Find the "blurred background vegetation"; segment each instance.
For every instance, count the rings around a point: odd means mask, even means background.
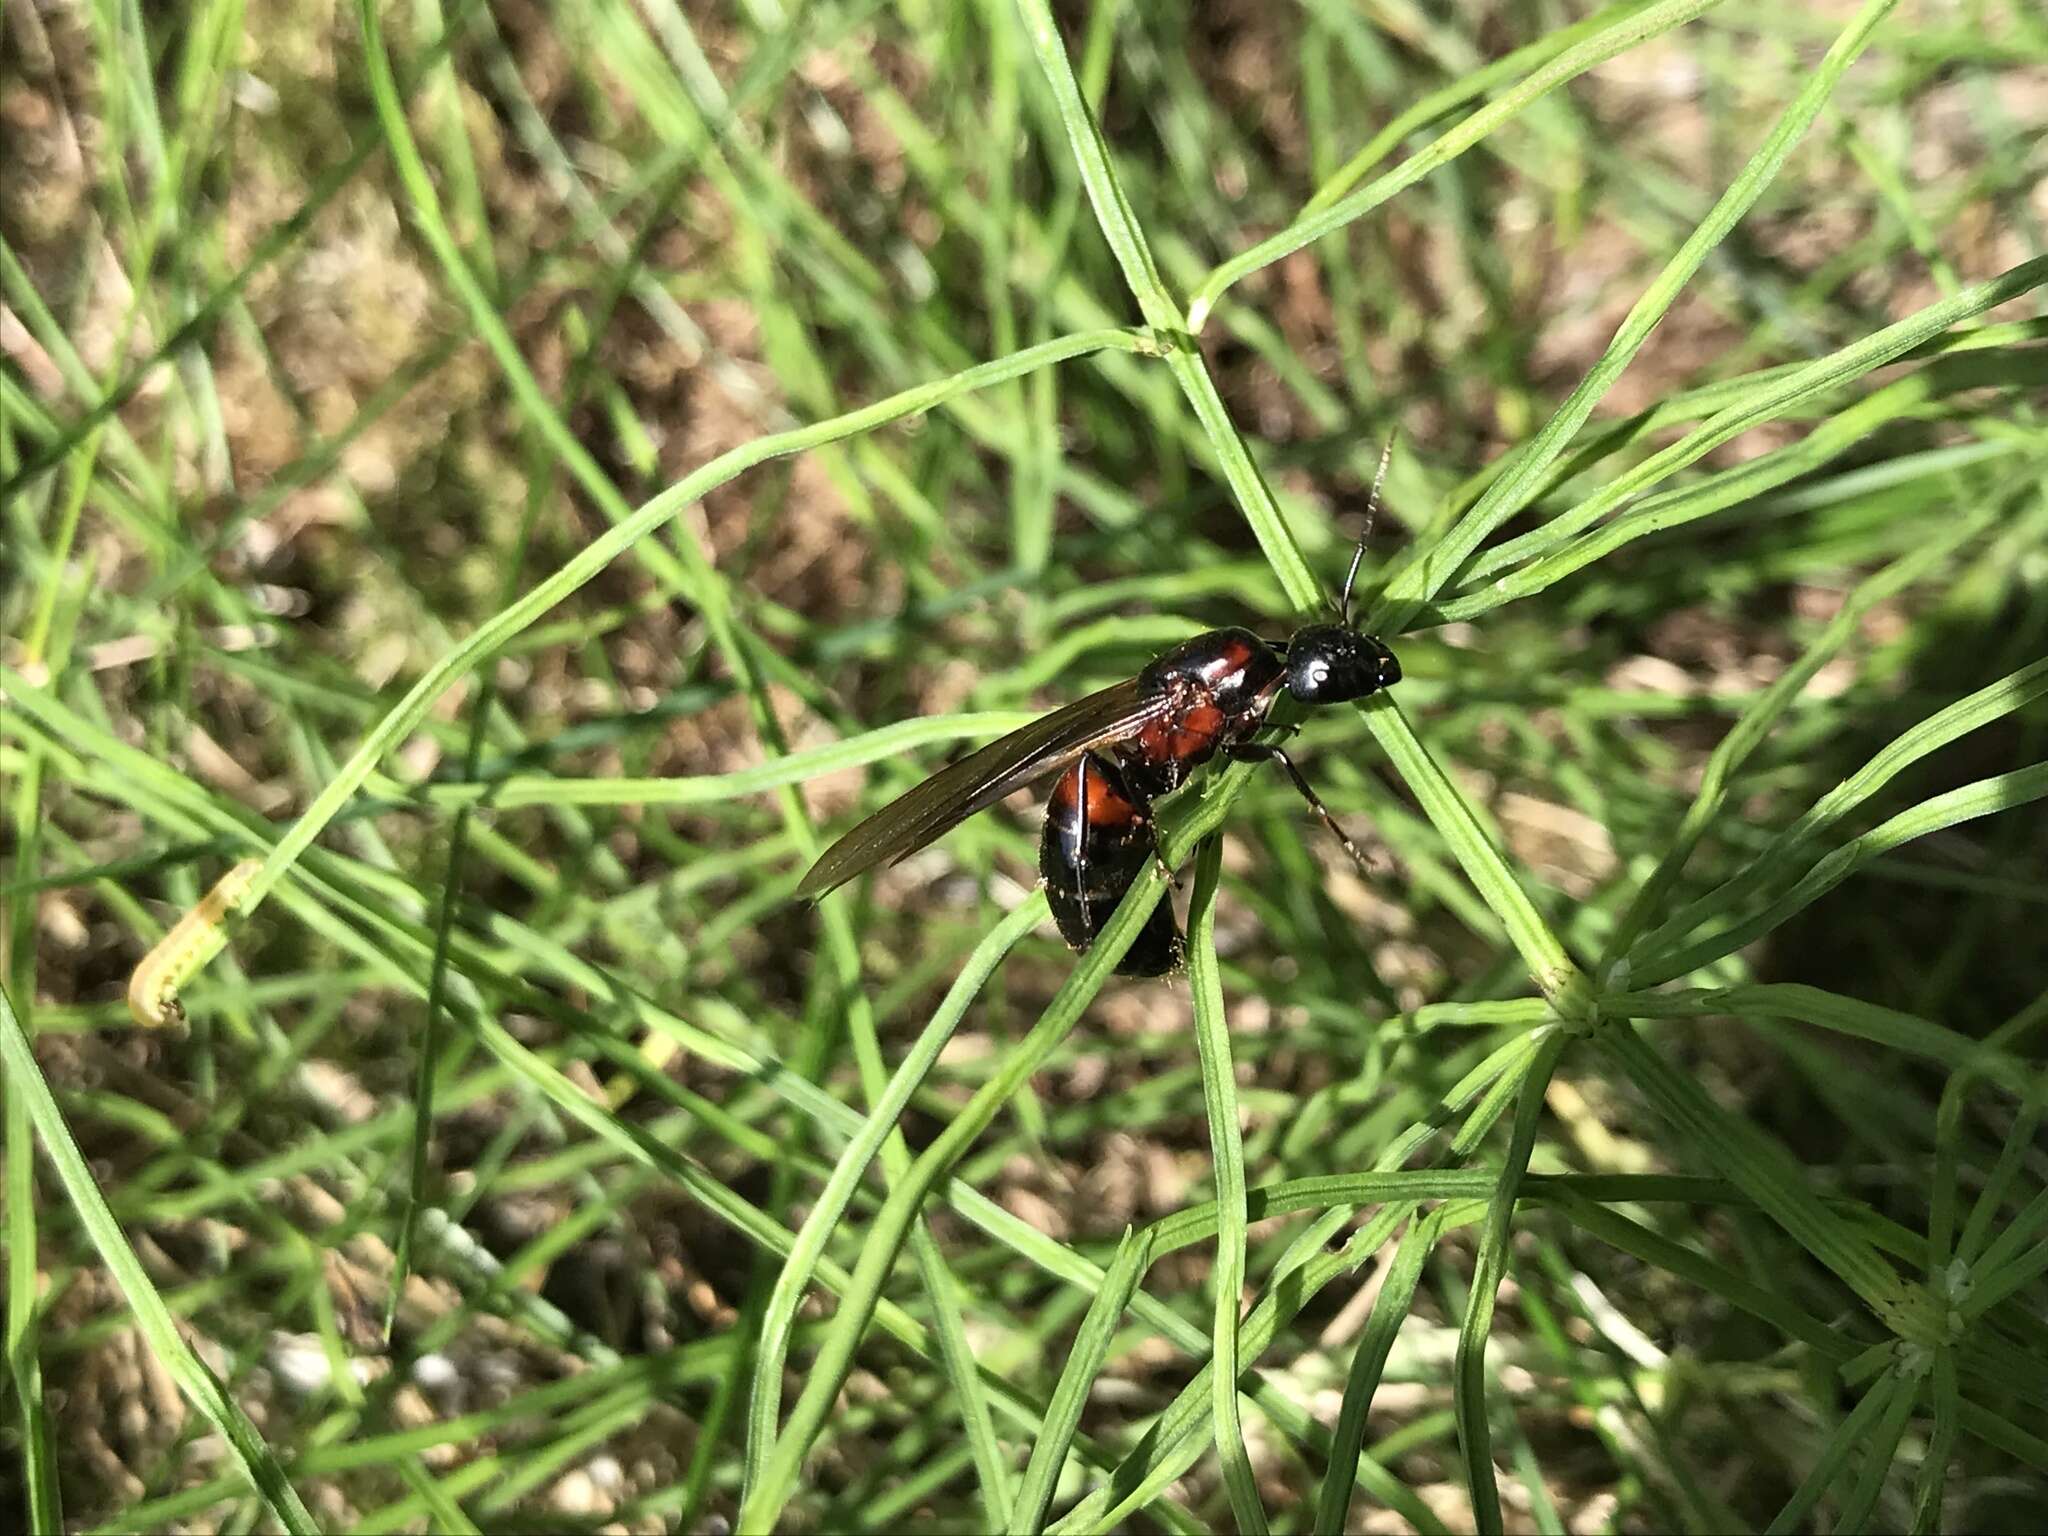
[[[293,1516],[279,1471],[324,1529],[721,1530],[738,1517],[752,1352],[786,1244],[881,1081],[1034,874],[1029,796],[814,911],[788,897],[818,843],[972,742],[1123,675],[1198,628],[1296,622],[1277,537],[1335,588],[1386,436],[1402,434],[1364,581],[1410,578],[1397,709],[1449,787],[1433,797],[1390,763],[1382,719],[1333,710],[1304,722],[1296,755],[1385,875],[1362,881],[1277,776],[1232,779],[1214,924],[1249,1185],[1419,1165],[1535,1174],[1527,1199],[1449,1206],[1404,1276],[1378,1203],[1251,1221],[1244,1291],[1281,1309],[1245,1380],[1244,1457],[1275,1528],[1307,1530],[1360,1340],[1386,1346],[1349,1528],[1460,1530],[1490,1518],[1456,1346],[1477,1314],[1502,1518],[1511,1529],[2034,1528],[2048,1502],[2048,1152],[2039,1135],[2048,794],[2048,324],[2048,24],[2033,1],[1703,5],[1500,119],[1458,156],[1228,290],[1190,342],[1234,435],[1158,357],[1122,346],[1038,368],[720,481],[435,698],[182,996],[182,1026],[136,1028],[124,997],[137,962],[232,864],[266,854],[426,670],[618,521],[720,454],[1071,334],[1149,323],[1103,234],[1045,60],[1011,0],[418,0],[365,13],[331,0],[8,0],[0,10],[1,982],[34,1051],[7,1056],[8,1516],[80,1529],[260,1529]],[[1051,1005],[1086,1009],[968,1150],[903,1260],[781,1520],[800,1529],[982,1529],[1004,1513],[1118,1236],[1216,1198],[1189,981],[1069,986],[1078,962],[1039,921],[975,995],[824,1250],[850,1271],[884,1194]],[[1129,0],[1057,11],[1066,51],[1167,292],[1430,148],[1572,44],[1665,5]],[[1163,1256],[1092,1369],[1053,1515],[1153,1454],[1143,1438],[1209,1357],[1215,1241]],[[1877,24],[1748,214],[1720,239],[1476,563],[1426,561],[1584,377],[1854,19]],[[1546,534],[1718,410],[1946,303],[1958,308],[1903,361],[1863,361],[1607,507],[1608,544],[1561,545]],[[1517,942],[1519,908],[1472,876],[1479,845],[1511,869],[1532,921],[1604,989],[1686,982],[1665,1013],[1602,1050]],[[1121,1520],[1176,1530],[1247,1524],[1208,1441]],[[1864,1253],[1902,1284],[1992,1283],[1925,1339],[1874,1302]],[[836,1314],[837,1267],[796,1312],[785,1407]],[[1919,743],[1800,841],[1785,830],[1900,739]],[[1675,965],[1615,973],[1617,927]],[[1246,519],[1254,464],[1281,532]],[[1990,1035],[2023,1061],[1964,1071]]]

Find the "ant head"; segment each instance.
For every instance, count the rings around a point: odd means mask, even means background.
[[[1401,680],[1400,664],[1384,643],[1345,624],[1307,626],[1291,637],[1286,654],[1288,691],[1304,705],[1332,704],[1360,699]]]
[[[1300,702],[1308,705],[1341,703],[1364,698],[1401,680],[1399,661],[1382,641],[1355,628],[1351,620],[1353,588],[1379,506],[1381,489],[1394,446],[1394,435],[1388,436],[1370,493],[1365,524],[1344,581],[1336,623],[1307,626],[1291,637],[1286,654],[1286,688]]]

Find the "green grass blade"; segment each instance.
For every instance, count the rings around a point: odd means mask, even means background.
[[[311,1536],[317,1529],[286,1473],[243,1410],[185,1340],[176,1321],[109,1208],[40,1071],[6,988],[0,985],[0,1064],[5,1066],[10,1092],[19,1096],[80,1223],[122,1291],[153,1354],[192,1403],[222,1437],[227,1449],[274,1517],[294,1536]]]
[[[1901,1363],[1893,1370],[1901,1379],[1898,1390],[1890,1396],[1866,1443],[1861,1446],[1861,1465],[1837,1516],[1836,1528],[1843,1531],[1866,1531],[1891,1472],[1907,1424],[1917,1400],[1920,1376]]]
[[[1961,1397],[1955,1362],[1951,1350],[1936,1351],[1931,1370],[1933,1429],[1922,1463],[1915,1495],[1913,1536],[1937,1536],[1942,1529],[1942,1507],[1961,1426]]]
[[[1185,345],[1167,353],[1166,364],[1191,406],[1218,459],[1219,465],[1266,559],[1298,612],[1307,615],[1326,609],[1324,589],[1309,566],[1265,478],[1231,420],[1211,374],[1199,354]]]
[[[2044,1189],[2011,1218],[1997,1238],[1973,1264],[1973,1289],[1957,1303],[1957,1315],[1966,1321],[1976,1318],[2048,1270],[2048,1240],[2038,1236],[2048,1230],[2048,1189]]]
[[[1074,1341],[1046,1411],[1044,1428],[1034,1447],[1012,1508],[1010,1530],[1017,1536],[1032,1536],[1042,1531],[1088,1395],[1106,1360],[1119,1322],[1150,1261],[1149,1245],[1127,1227]]]
[[[822,775],[891,759],[918,747],[1001,735],[1037,718],[1040,711],[996,710],[963,714],[916,717],[820,747],[792,753],[757,766],[721,774],[642,778],[581,778],[546,775],[516,775],[500,779],[431,784],[416,790],[416,795],[434,805],[455,806],[485,802],[498,810],[538,805],[618,806],[655,805],[672,807],[711,804],[804,782]]]
[[[1053,91],[1068,141],[1099,223],[1146,320],[1164,340],[1168,366],[1191,406],[1267,559],[1299,612],[1312,612],[1323,604],[1323,595],[1270,490],[1228,414],[1205,362],[1181,334],[1189,324],[1165,287],[1148,243],[1118,180],[1103,138],[1075,77],[1046,0],[1018,0],[1035,53]]]
[[[1628,1024],[1617,1022],[1600,1031],[1596,1040],[1647,1098],[1697,1150],[1797,1240],[1800,1246],[1844,1281],[1888,1327],[1903,1337],[1932,1343],[1945,1336],[1929,1295],[1904,1280],[1869,1244],[1811,1191],[1802,1171],[1782,1146],[1743,1120],[1719,1108],[1693,1079],[1680,1074]]]
[[[1771,930],[1852,875],[1861,866],[1902,844],[1963,823],[2025,805],[2048,795],[2048,762],[1978,781],[1941,794],[1891,818],[1823,857],[1787,892],[1761,912],[1673,953],[1651,955],[1631,971],[1633,982],[1640,986],[1652,986],[1683,976]]]
[[[1521,1078],[1513,1130],[1475,1258],[1472,1289],[1460,1330],[1453,1375],[1453,1398],[1466,1479],[1479,1531],[1494,1534],[1504,1529],[1493,1463],[1487,1403],[1488,1377],[1486,1354],[1498,1288],[1506,1271],[1517,1194],[1532,1152],[1550,1078],[1571,1037],[1556,1029],[1539,1046]]]
[[[1398,1246],[1354,1351],[1332,1437],[1330,1457],[1317,1500],[1313,1529],[1320,1531],[1345,1531],[1371,1404],[1397,1334],[1408,1314],[1424,1266],[1442,1232],[1442,1211],[1411,1221]]]
[[[1424,97],[1392,119],[1321,184],[1302,209],[1303,217],[1320,212],[1343,198],[1362,175],[1410,136],[1468,101],[1488,93],[1501,84],[1543,66],[1563,52],[1646,9],[1653,0],[1623,0],[1570,25],[1544,35]]]
[[[1803,813],[1737,874],[1681,910],[1643,938],[1637,948],[1645,955],[1668,950],[1713,914],[1730,910],[1740,898],[1801,870],[1801,858],[1824,831],[1871,798],[1906,768],[1948,743],[2017,712],[2048,694],[2048,657],[1971,693],[1907,730]]]
[[[1419,604],[1434,596],[1496,528],[1526,506],[1540,479],[1622,373],[1705,260],[1752,207],[1832,93],[1841,76],[1897,0],[1866,0],[1754,155],[1633,306],[1598,361],[1540,431],[1442,540],[1391,578],[1383,603],[1386,627],[1399,628]],[[1665,26],[1691,18],[1680,16],[1667,23],[1654,11],[1619,24],[1617,30]]]
[[[293,825],[279,839],[246,891],[243,911],[251,911],[357,793],[372,771],[422,720],[445,691],[558,602],[585,584],[620,554],[668,522],[692,502],[758,464],[828,444],[940,406],[953,397],[1028,374],[1036,368],[1105,349],[1140,352],[1153,348],[1149,338],[1130,331],[1109,331],[1062,338],[900,393],[877,403],[813,425],[758,438],[707,463],[594,540],[509,607],[499,610],[425,671],[400,700],[375,725]],[[217,935],[193,958],[199,967],[218,954],[224,940]]]
[[[1753,1282],[1712,1259],[1572,1189],[1544,1183],[1541,1196],[1582,1231],[1764,1321],[1788,1339],[1798,1341],[1834,1364],[1844,1363],[1855,1351],[1848,1335],[1795,1306],[1781,1291]]]
[[[1629,14],[1563,52],[1447,132],[1426,149],[1363,188],[1298,219],[1282,231],[1221,264],[1194,290],[1189,313],[1190,329],[1199,331],[1223,292],[1244,277],[1345,226],[1465,152],[1504,123],[1561,84],[1659,34],[1684,24],[1711,8],[1717,0],[1666,0],[1660,4]]]
[[[1910,1409],[1913,1392],[1896,1371],[1887,1371],[1868,1389],[1848,1416],[1838,1425],[1807,1474],[1767,1529],[1767,1536],[1788,1536],[1802,1527],[1818,1501],[1834,1483],[1851,1455],[1860,1448],[1868,1448],[1870,1438],[1883,1422],[1893,1418],[1895,1404],[1902,1398]],[[1841,1523],[1838,1529],[1858,1529]]]
[[[1752,394],[1725,407],[1685,437],[1654,454],[1526,538],[1527,550],[1550,550],[1487,582],[1495,561],[1509,559],[1510,545],[1474,564],[1469,578],[1480,585],[1465,597],[1437,605],[1436,616],[1447,621],[1467,619],[1542,590],[1638,538],[1712,509],[1712,500],[1693,490],[1630,510],[1611,523],[1569,543],[1562,542],[1621,507],[1647,487],[1671,476],[1717,447],[1819,392],[1846,384],[1901,357],[1957,325],[2048,283],[2048,257],[2033,259],[1787,374],[1775,375]],[[1399,574],[1389,584],[1389,594],[1419,601],[1452,577],[1489,529],[1451,544],[1449,539],[1429,551],[1426,572],[1405,582]],[[1752,468],[1744,479],[1740,470],[1731,473],[1745,495],[1763,487],[1764,477]],[[1875,407],[1881,417],[1912,391],[1906,389]],[[1482,511],[1483,501],[1459,525],[1472,524]]]
[[[1007,1528],[1013,1500],[1014,1475],[994,1427],[989,1393],[984,1387],[967,1330],[960,1297],[963,1286],[950,1269],[929,1224],[919,1221],[912,1233],[912,1251],[933,1315],[932,1328],[938,1342],[940,1363],[960,1411],[962,1427],[978,1482],[982,1519],[991,1532]]]
[[[1010,948],[1034,926],[1041,916],[1037,903],[1025,903],[1006,917],[978,944],[943,1001],[902,1060],[887,1087],[844,1150],[801,1227],[775,1284],[758,1333],[747,1427],[746,1477],[749,1489],[757,1484],[776,1431],[783,1372],[797,1311],[823,1249],[842,1218],[858,1182],[973,1002]]]
[[[1115,1530],[1191,1468],[1211,1441],[1212,1395],[1211,1364],[1206,1362],[1113,1475],[1107,1487],[1090,1495],[1051,1528],[1057,1532]],[[1382,1209],[1360,1225],[1337,1253],[1317,1252],[1292,1276],[1276,1278],[1240,1328],[1240,1352],[1252,1359],[1269,1346],[1276,1330],[1308,1300],[1338,1276],[1353,1272],[1382,1247],[1412,1208],[1404,1204]],[[1443,1528],[1427,1506],[1370,1460],[1358,1462],[1358,1479],[1371,1493],[1423,1531],[1437,1533]],[[1348,1220],[1349,1211],[1336,1210],[1310,1229],[1318,1248]],[[1446,1226],[1476,1220],[1480,1206],[1462,1202],[1446,1216]]]
[[[38,1249],[33,1177],[34,1155],[28,1100],[9,1070],[5,1087],[7,1282],[6,1359],[18,1415],[22,1482],[30,1531],[56,1531],[64,1529],[54,1427],[43,1391],[42,1346],[36,1260]]]
[[[772,1528],[794,1489],[801,1465],[846,1377],[861,1336],[880,1299],[881,1288],[925,1196],[1078,1021],[1163,894],[1162,881],[1139,880],[1025,1038],[1014,1047],[998,1070],[914,1163],[877,1215],[839,1310],[828,1329],[801,1396],[775,1442],[742,1509],[739,1527],[744,1532]]]
[[[1245,1180],[1235,1077],[1215,946],[1215,901],[1221,866],[1221,841],[1211,837],[1198,854],[1189,923],[1189,977],[1215,1181],[1218,1226],[1213,1286],[1215,1291],[1211,1363],[1213,1429],[1233,1514],[1240,1530],[1263,1534],[1268,1528],[1245,1442],[1238,1406],[1239,1351],[1238,1343],[1246,1249]]]
[[[1668,848],[1647,880],[1642,883],[1607,939],[1603,952],[1603,969],[1611,974],[1613,963],[1626,955],[1676,883],[1699,841],[1724,808],[1733,778],[1826,662],[1838,654],[1858,630],[1868,612],[1920,580],[1988,524],[1989,517],[1958,518],[1937,537],[1859,583],[1815,642],[1749,706],[1707,759],[1701,783]]]
[[[2017,1070],[2016,1063],[1961,1033],[1913,1015],[1799,983],[1772,983],[1686,991],[1611,993],[1601,997],[1601,1013],[1612,1018],[1701,1017],[1729,1016],[1790,1019],[1876,1043],[1893,1051],[1934,1060],[1955,1068],[1973,1064],[1987,1073],[1998,1067]]]
[[[404,1456],[395,1459],[394,1466],[428,1515],[434,1531],[451,1533],[455,1536],[481,1536],[481,1528],[468,1517],[445,1482],[432,1476],[415,1458]]]
[[[1368,726],[1487,904],[1501,920],[1534,981],[1561,1017],[1583,1016],[1590,1008],[1590,992],[1583,976],[1533,904],[1467,798],[1417,738],[1398,705],[1382,693],[1360,707]]]
[[[1146,323],[1168,336],[1176,335],[1186,327],[1182,311],[1165,287],[1147,240],[1113,171],[1110,154],[1070,65],[1047,0],[1017,0],[1028,38],[1048,81],[1098,223],[1137,301]]]

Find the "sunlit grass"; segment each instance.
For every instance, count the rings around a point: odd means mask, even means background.
[[[2042,33],[2024,4],[1945,12],[1874,0],[1839,18],[1702,0],[1471,12],[1312,3],[1288,12],[875,4],[267,9],[214,0],[174,19],[115,5],[9,8],[0,442],[0,742],[10,1424],[31,1528],[1219,1529],[1985,1529],[2048,1491],[2048,1189],[2039,1155],[2048,724]],[[1030,890],[1029,827],[1001,810],[811,911],[788,896],[828,834],[941,761],[1219,621],[1280,633],[1327,601],[1387,432],[1402,430],[1370,606],[1407,679],[1363,708],[1303,717],[1296,750],[1389,872],[1362,883],[1284,788],[1238,765],[1171,803],[1163,850],[1189,888],[1141,880],[1086,957],[1059,948]],[[183,1020],[139,1031],[123,999],[133,967],[242,860],[235,912],[156,971]],[[1174,982],[1113,982],[1112,965],[1161,899],[1184,904],[1194,953]]]

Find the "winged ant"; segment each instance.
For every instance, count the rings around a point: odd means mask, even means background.
[[[847,832],[820,856],[796,888],[798,899],[816,899],[873,867],[899,861],[1018,789],[1057,773],[1042,834],[1039,862],[1053,916],[1065,941],[1078,951],[1090,945],[1157,848],[1152,803],[1181,786],[1191,772],[1215,758],[1272,761],[1279,766],[1362,870],[1367,863],[1281,746],[1254,741],[1283,692],[1305,706],[1360,700],[1401,680],[1400,666],[1386,644],[1352,625],[1351,600],[1392,447],[1389,440],[1372,487],[1365,528],[1350,563],[1334,622],[1302,626],[1286,641],[1268,641],[1239,626],[1209,630],[1163,653],[1138,673],[1014,731],[936,773]],[[1169,903],[1160,904],[1118,965],[1120,975],[1158,976],[1180,964],[1182,940]]]

